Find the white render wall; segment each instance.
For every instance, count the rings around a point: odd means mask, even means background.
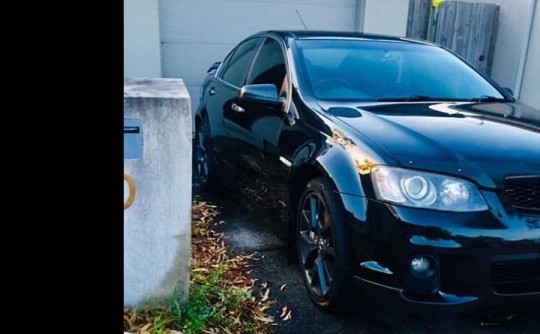
[[[534,20],[530,41],[527,60],[525,68],[524,76],[521,94],[521,100],[525,103],[539,110],[540,110],[540,0],[538,0],[536,4]]]
[[[176,297],[183,303],[188,298],[191,236],[191,201],[192,145],[190,98],[181,79],[132,79],[126,78],[124,82],[124,119],[139,119],[142,123],[142,157],[124,160],[124,306],[139,306],[150,301],[167,302],[176,290]],[[134,195],[130,206],[129,194]],[[129,187],[129,179],[133,179],[133,184]],[[126,138],[126,127],[123,134]],[[129,142],[124,139],[124,145]]]
[[[159,21],[158,0],[124,0],[124,76],[137,77],[161,77],[161,61],[160,44]]]
[[[365,6],[364,27],[363,32],[399,36],[405,36],[406,32],[409,2],[409,0],[365,0]]]

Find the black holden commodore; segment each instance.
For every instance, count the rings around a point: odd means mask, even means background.
[[[409,39],[351,33],[307,31],[266,31],[251,36],[239,43],[224,59],[211,67],[201,89],[200,104],[196,112],[194,158],[199,183],[207,187],[222,183],[236,186],[267,205],[285,210],[291,258],[297,261],[306,286],[314,302],[324,308],[335,308],[348,304],[357,291],[379,303],[404,306],[411,310],[436,310],[461,311],[478,307],[540,304],[540,112],[515,100],[510,91],[479,72],[458,56],[440,46]]]

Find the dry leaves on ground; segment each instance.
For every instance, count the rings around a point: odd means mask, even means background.
[[[256,259],[256,253],[229,255],[224,242],[224,234],[213,231],[210,225],[218,214],[217,206],[205,202],[193,201],[192,208],[191,279],[189,306],[182,309],[174,308],[175,304],[169,307],[159,306],[149,309],[124,309],[124,330],[137,334],[170,333],[206,333],[210,334],[227,333],[271,333],[271,325],[275,322],[273,317],[267,315],[267,311],[273,302],[268,300],[270,288],[267,288],[261,298],[257,298],[252,294],[256,281],[250,277],[252,270],[249,263],[252,259]]]

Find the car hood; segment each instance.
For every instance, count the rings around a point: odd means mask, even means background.
[[[540,174],[540,112],[520,103],[391,103],[356,106],[346,105],[320,105],[333,117],[350,128],[361,137],[368,137],[395,159],[399,166],[446,173],[472,179],[481,186],[489,188],[501,188],[505,177],[511,175],[521,175]]]

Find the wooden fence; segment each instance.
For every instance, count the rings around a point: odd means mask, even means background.
[[[429,20],[430,16],[431,0],[410,0],[409,5],[407,27],[406,36],[416,38],[427,40]]]
[[[431,0],[410,0],[407,33],[408,37],[427,39],[446,47],[463,57],[479,70],[490,75],[498,23],[499,5],[484,3],[472,3],[456,1],[444,1],[438,11],[431,8]],[[434,33],[430,34],[428,29],[433,29]]]

